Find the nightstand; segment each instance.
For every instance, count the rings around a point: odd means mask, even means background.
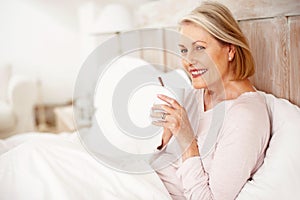
[[[58,107],[54,109],[55,118],[56,122],[56,126],[57,132],[74,132],[76,129],[74,118],[73,107],[74,106],[70,105],[68,106]]]

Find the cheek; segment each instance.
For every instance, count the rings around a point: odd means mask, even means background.
[[[183,66],[186,71],[188,71],[188,68],[190,64],[186,59],[182,59],[181,61]]]
[[[226,54],[222,51],[216,51],[216,52],[211,54],[211,58],[213,63],[217,68],[220,72],[226,71],[228,63],[228,55]]]
[[[182,65],[185,70],[188,71],[188,69],[190,64],[189,61],[188,63],[186,59],[182,59],[181,62]]]
[[[221,73],[223,73],[227,71],[228,71],[229,67],[228,66],[228,58],[223,57],[225,56],[220,56],[218,59],[218,68]]]

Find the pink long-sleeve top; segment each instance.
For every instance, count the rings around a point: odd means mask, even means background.
[[[187,111],[196,136],[200,154],[200,157],[192,157],[187,159],[182,163],[180,159],[157,172],[173,199],[218,200],[231,200],[235,199],[244,185],[252,176],[262,164],[270,135],[270,124],[266,104],[264,98],[257,92],[247,92],[240,95],[237,99],[224,101],[208,111],[204,111],[203,90],[197,90],[193,89],[185,94],[185,99],[184,106]]]

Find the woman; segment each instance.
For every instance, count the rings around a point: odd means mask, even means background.
[[[179,45],[183,60],[184,67],[191,78],[194,90],[187,94],[184,107],[180,105],[173,99],[163,95],[157,96],[168,105],[156,105],[152,108],[156,113],[153,117],[162,119],[152,123],[158,126],[164,127],[163,147],[169,142],[170,137],[174,136],[182,151],[181,164],[177,165],[171,165],[166,168],[157,171],[169,192],[174,199],[203,199],[231,200],[236,198],[243,186],[263,163],[264,154],[267,146],[270,134],[270,127],[267,109],[263,98],[255,90],[248,78],[254,73],[254,62],[246,39],[229,10],[221,4],[213,2],[205,2],[180,21],[180,33],[184,36]],[[211,151],[203,157],[201,150],[212,126],[218,131],[216,140]],[[224,108],[223,122],[216,125],[210,123],[213,117],[213,113],[217,113],[222,108]],[[198,109],[199,125],[190,122],[190,112]]]

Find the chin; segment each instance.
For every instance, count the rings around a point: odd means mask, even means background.
[[[208,87],[207,86],[207,84],[203,81],[192,81],[192,84],[195,89],[200,89]]]

